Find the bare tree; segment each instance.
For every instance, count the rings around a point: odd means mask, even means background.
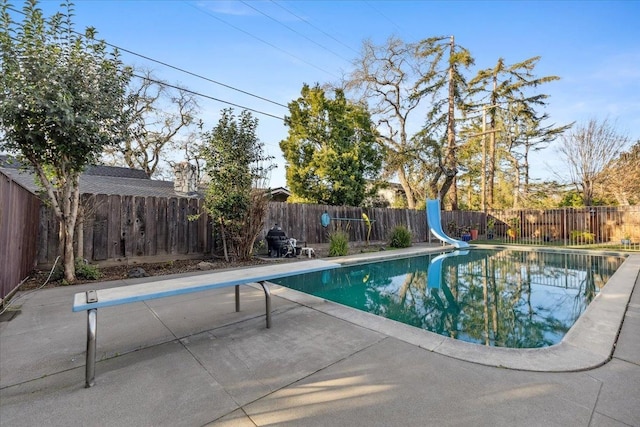
[[[613,196],[620,205],[640,204],[640,141],[637,141],[630,150],[623,153],[617,158],[612,161],[602,172],[602,185],[598,186],[597,193],[600,197]]]
[[[130,126],[131,132],[130,137],[123,141],[118,145],[105,151],[106,163],[113,165],[120,165],[144,170],[149,177],[160,172],[160,162],[166,159],[167,150],[181,137],[180,132],[195,122],[195,116],[198,112],[198,106],[193,95],[183,89],[154,78],[151,71],[145,70],[140,75],[134,74],[138,79],[139,84],[130,86],[131,111],[132,117]]]
[[[591,206],[596,185],[603,182],[606,176],[603,172],[607,166],[613,162],[630,143],[630,138],[623,134],[618,133],[614,125],[607,119],[600,122],[593,117],[586,123],[578,125],[569,133],[561,137],[560,144],[557,150],[568,169],[570,181],[583,196],[584,206]]]
[[[412,161],[414,150],[407,128],[409,115],[420,105],[421,97],[415,96],[414,86],[417,81],[426,72],[426,67],[416,57],[416,45],[407,43],[395,37],[390,37],[384,46],[376,46],[369,40],[363,42],[363,53],[355,62],[355,69],[347,79],[346,88],[354,93],[361,90],[362,99],[371,101],[370,110],[374,119],[378,119],[378,129],[381,135],[380,141],[387,151],[387,163],[385,173],[390,176],[396,173],[406,196],[409,209],[415,208],[415,186],[411,181],[408,166]]]

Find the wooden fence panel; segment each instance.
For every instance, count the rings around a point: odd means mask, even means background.
[[[192,217],[198,214],[198,199],[187,199],[187,208],[186,212],[187,216],[186,222],[187,236],[187,253],[192,254],[203,253],[205,249],[199,246],[199,237],[198,235],[200,231],[199,226],[199,221],[193,219],[189,219],[190,215]]]
[[[125,252],[124,237],[122,233],[122,224],[121,207],[122,201],[120,196],[108,196],[104,195],[105,199],[104,203],[107,215],[107,237],[109,244],[108,251],[108,259],[116,259],[125,256]]]
[[[158,239],[157,224],[158,226],[158,198],[152,197],[147,197],[145,202],[146,210],[144,213],[145,227],[144,237],[147,249],[145,255],[152,256],[157,255]]]
[[[133,256],[143,256],[148,254],[146,238],[146,197],[135,197],[133,202],[134,212],[134,220],[132,230],[132,247]]]
[[[92,210],[95,209],[95,199],[94,195],[84,194],[81,197],[81,207],[80,211],[81,213],[78,218],[79,224],[77,230],[78,235],[76,237],[78,246],[81,238],[82,240],[82,252],[81,254],[83,258],[88,260],[92,259],[93,249],[94,221],[95,217],[92,213]],[[76,253],[80,253],[79,249],[76,246]]]
[[[177,245],[178,213],[179,207],[177,198],[169,198],[167,204],[167,254],[173,254],[177,253]]]
[[[4,299],[10,292],[14,290],[36,265],[38,254],[38,244],[37,235],[40,224],[39,220],[40,204],[39,199],[15,182],[8,176],[1,174],[0,180],[0,299]]]
[[[208,231],[210,222],[209,217],[206,213],[204,209],[204,199],[197,199],[197,213],[200,215],[197,221],[198,225],[198,248],[202,253],[206,253],[210,252],[211,248],[210,246],[211,236],[210,232]]]
[[[301,204],[291,204],[283,202],[271,202],[265,225],[261,238],[265,236],[269,229],[276,223],[281,226],[287,235],[310,244],[321,243],[329,243],[328,234],[339,229],[348,232],[350,241],[363,242],[367,240],[368,229],[362,218],[362,212],[367,213],[372,225],[369,241],[387,241],[390,230],[397,225],[404,225],[412,232],[414,242],[425,241],[427,237],[426,212],[422,210],[395,209],[375,208],[365,209],[357,207],[334,206]],[[321,217],[326,212],[331,219],[329,226],[324,228],[321,223]]]
[[[124,257],[130,257],[134,256],[134,244],[135,240],[134,227],[135,217],[134,196],[121,196],[121,233],[123,241],[124,251]]]
[[[110,235],[110,210],[109,197],[104,194],[95,195],[93,210],[93,217],[92,250],[89,252],[89,248],[85,247],[85,258],[98,261],[108,259],[111,251],[113,253]]]
[[[156,230],[156,234],[155,238],[158,255],[164,255],[168,253],[168,198],[159,198],[157,203]]]

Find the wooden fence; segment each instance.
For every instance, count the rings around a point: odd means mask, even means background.
[[[193,198],[164,198],[105,195],[83,195],[87,210],[79,238],[82,243],[84,258],[90,261],[120,260],[143,257],[160,257],[174,255],[195,256],[209,254],[217,249],[213,227],[207,215],[203,214],[196,220],[189,220],[203,211],[203,200]],[[442,211],[442,226],[445,231],[450,230],[453,224],[460,230],[477,226],[481,236],[486,237],[487,220],[495,222],[495,237],[504,237],[515,217],[519,225],[519,243],[545,243],[549,241],[560,241],[570,245],[576,233],[585,231],[594,235],[594,242],[615,242],[628,235],[635,242],[640,241],[640,206],[619,207],[569,208],[546,210],[509,210],[484,213],[471,211]],[[412,233],[414,242],[423,242],[429,240],[425,210],[350,207],[270,202],[261,239],[276,222],[290,236],[309,245],[328,243],[330,233],[338,229],[346,230],[351,242],[386,241],[390,230],[397,225],[405,225]],[[57,256],[58,224],[49,209],[43,205],[41,209],[38,245],[38,264],[51,265]],[[322,226],[321,217],[325,212],[331,220],[327,227]],[[372,222],[370,234],[362,216],[364,212]]]
[[[92,262],[147,257],[164,257],[170,255],[200,255],[209,254],[216,249],[213,227],[208,216],[204,213],[196,220],[189,220],[203,211],[203,199],[187,198],[165,198],[106,195],[83,195],[83,202],[86,212],[76,240],[81,241],[84,258]],[[271,202],[260,239],[265,237],[270,227],[277,223],[282,227],[286,234],[308,244],[327,243],[329,233],[338,229],[348,231],[350,241],[363,242],[367,240],[368,230],[361,213],[367,213],[372,225],[369,237],[371,241],[386,240],[389,231],[396,225],[405,225],[412,233],[415,242],[425,241],[427,237],[426,215],[424,211],[379,208],[366,210],[361,208]],[[43,205],[41,209],[38,238],[38,264],[51,265],[57,256],[59,226],[51,210]],[[327,227],[322,227],[321,216],[326,212],[331,220]]]
[[[380,241],[386,241],[389,233],[396,225],[405,225],[411,233],[415,242],[423,242],[428,239],[427,230],[426,211],[420,210],[377,208],[365,208],[341,206],[294,204],[283,202],[271,202],[265,225],[264,236],[269,228],[275,224],[279,224],[288,236],[304,241],[308,244],[321,243],[328,243],[330,233],[339,229],[346,231],[349,235],[349,240],[353,242]],[[326,228],[322,224],[321,217],[325,212],[331,220]],[[363,219],[362,213],[367,215],[371,223],[371,230],[369,234],[367,225]]]
[[[83,257],[91,262],[144,257],[160,257],[168,255],[197,255],[210,253],[212,248],[212,228],[207,215],[202,215],[197,219],[193,219],[202,209],[203,200],[194,198],[167,198],[109,195],[84,195],[83,197],[84,214],[78,228],[76,243],[81,241]],[[41,209],[38,244],[38,264],[51,265],[58,254],[58,241],[59,225],[51,209],[43,205]]]
[[[37,197],[4,174],[0,174],[0,300],[5,298],[28,274],[35,267],[37,244],[38,217],[40,202]]]
[[[77,245],[86,259],[92,262],[130,260],[143,257],[145,261],[206,256],[217,250],[213,227],[206,213],[192,219],[203,211],[203,200],[194,198],[163,198],[109,195],[83,195],[84,215],[77,234]],[[631,249],[640,242],[640,206],[619,207],[567,208],[547,210],[514,210],[482,212],[460,211],[442,211],[442,226],[446,232],[453,224],[457,230],[478,226],[481,236],[486,237],[488,223],[494,223],[495,237],[504,237],[514,220],[518,223],[518,239],[520,243],[541,244],[551,241],[567,244],[580,243],[579,239],[592,234],[594,243],[615,243],[627,238],[632,242]],[[428,231],[425,210],[419,210],[292,204],[284,202],[271,202],[260,240],[276,222],[282,227],[286,234],[310,245],[327,242],[332,231],[339,229],[347,231],[351,242],[387,241],[389,232],[397,225],[404,225],[412,232],[414,242],[431,241]],[[0,272],[3,296],[26,276],[36,262],[42,266],[52,265],[58,254],[59,225],[50,209],[33,195],[3,176],[0,211],[0,258],[4,265]],[[325,212],[331,220],[325,228],[321,219]],[[371,221],[370,233],[362,216],[364,212]]]

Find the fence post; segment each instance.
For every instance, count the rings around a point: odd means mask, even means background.
[[[567,207],[563,208],[563,220],[564,224],[563,237],[564,246],[567,246],[567,234],[568,236],[567,229]]]

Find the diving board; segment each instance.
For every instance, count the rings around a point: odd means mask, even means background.
[[[244,284],[257,283],[261,286],[265,294],[266,310],[266,327],[271,328],[271,295],[267,282],[274,279],[302,274],[340,268],[341,264],[320,260],[306,261],[268,265],[251,268],[243,268],[182,277],[164,280],[150,280],[144,283],[88,291],[75,294],[72,308],[73,312],[87,311],[87,336],[85,382],[85,387],[93,387],[95,380],[96,350],[97,332],[97,314],[98,308],[105,308],[113,306],[187,294],[226,287],[235,286],[236,311],[240,311],[240,299],[239,286]]]
[[[433,233],[435,237],[444,242],[452,245],[457,248],[463,248],[470,247],[468,243],[463,241],[457,240],[450,237],[443,231],[441,221],[440,199],[434,199],[430,200],[428,199],[426,203],[427,220],[431,233]]]

